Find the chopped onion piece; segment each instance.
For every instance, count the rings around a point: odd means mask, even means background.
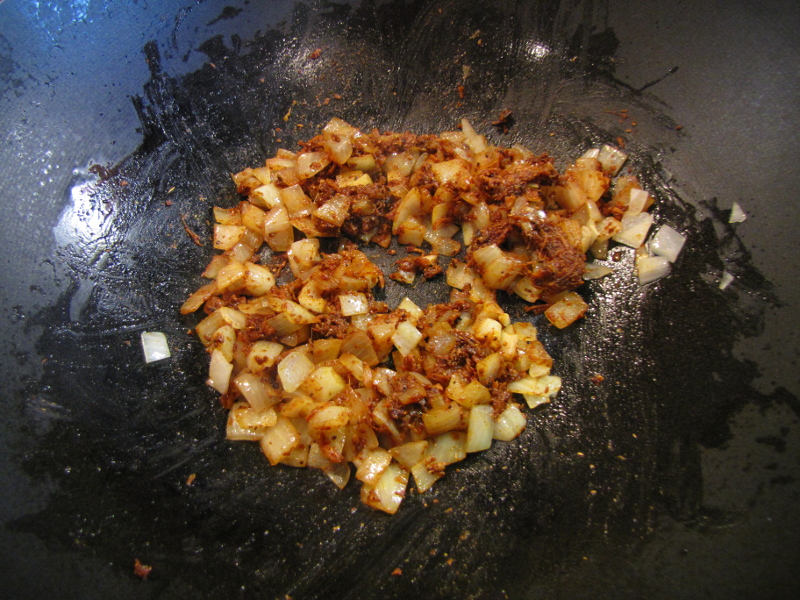
[[[516,405],[509,404],[506,408],[497,418],[494,423],[493,432],[493,438],[503,441],[509,441],[517,437],[525,427],[527,421],[525,416]]]
[[[719,285],[719,290],[724,290],[734,281],[735,277],[730,273],[725,270],[722,274],[721,279]]]
[[[344,462],[339,463],[332,463],[326,468],[322,469],[328,478],[340,489],[344,489],[351,475],[351,471],[348,463]]]
[[[253,203],[261,206],[265,208],[272,209],[281,204],[282,202],[279,189],[274,183],[268,183],[253,190],[250,197]]]
[[[630,218],[626,213],[621,222],[623,229],[611,237],[613,240],[624,244],[634,248],[639,248],[643,243],[646,238],[653,221],[653,216],[649,213],[643,212]]]
[[[566,327],[583,316],[588,308],[588,306],[576,292],[568,292],[560,299],[552,305],[545,311],[545,315],[552,324],[561,329]]]
[[[341,429],[348,423],[351,415],[350,409],[346,407],[333,404],[328,404],[320,408],[312,411],[308,417],[308,428],[310,433],[328,432]]]
[[[605,143],[600,150],[597,156],[597,158],[603,169],[603,171],[612,176],[617,174],[627,159],[627,154],[616,148]]]
[[[141,332],[141,342],[146,363],[163,360],[170,357],[171,355],[166,337],[163,332]]]
[[[546,396],[541,396],[529,394],[523,394],[523,398],[525,399],[529,409],[533,409],[543,404],[546,404],[550,402],[550,398]]]
[[[359,330],[352,333],[343,339],[341,350],[342,354],[349,353],[361,360],[371,367],[376,366],[380,361],[377,355],[374,347],[367,333]]]
[[[273,365],[278,357],[283,351],[283,345],[279,343],[265,340],[259,340],[253,343],[247,357],[247,369],[253,373],[259,373],[264,369]]]
[[[662,225],[650,242],[649,248],[651,252],[657,256],[661,256],[674,263],[681,251],[686,240],[686,237],[668,225]]]
[[[493,418],[493,409],[491,405],[479,405],[473,407],[470,412],[466,443],[465,449],[467,453],[482,451],[491,447],[493,436],[494,423]]]
[[[230,225],[214,224],[214,237],[213,248],[221,250],[229,250],[239,241],[244,234],[247,228],[242,225]]]
[[[314,216],[337,227],[341,227],[346,220],[351,202],[348,197],[341,195],[335,195],[324,204],[313,211]]]
[[[229,387],[230,377],[234,366],[228,361],[220,350],[215,349],[212,351],[209,369],[209,377],[206,383],[222,394],[227,393]]]
[[[390,514],[394,514],[397,510],[405,497],[409,473],[398,464],[392,462],[384,471],[374,488],[370,490],[371,486],[363,485],[362,490],[367,490],[367,494],[372,497],[372,502],[364,500],[369,505],[384,511]]]
[[[466,433],[462,431],[449,431],[435,437],[431,446],[429,446],[428,455],[436,460],[447,465],[466,459]]]
[[[404,321],[398,325],[391,339],[394,344],[403,356],[407,356],[417,345],[422,338],[422,333],[408,321]]]
[[[264,234],[267,235],[274,233],[276,233],[291,227],[288,214],[285,207],[282,205],[276,205],[267,213],[264,226]]]
[[[487,286],[494,289],[506,289],[513,283],[524,266],[524,261],[513,255],[502,250],[496,244],[489,244],[473,252],[472,257],[478,267]]]
[[[728,223],[739,223],[745,221],[748,216],[737,202],[733,202],[729,219]]]
[[[276,404],[281,400],[280,395],[257,376],[251,373],[243,372],[237,375],[234,379],[234,383],[255,412],[262,412],[268,408]]]
[[[322,152],[308,152],[297,155],[297,166],[298,176],[302,179],[306,179],[312,177],[322,170],[330,163],[330,159]]]
[[[584,280],[589,280],[598,279],[613,273],[613,269],[605,265],[594,262],[592,263],[587,263],[583,276]]]
[[[275,425],[266,429],[260,440],[261,449],[267,457],[269,461],[273,466],[281,462],[295,447],[301,443],[300,434],[288,419],[282,416],[279,416]]]
[[[327,401],[333,398],[345,389],[346,383],[333,367],[329,366],[320,366],[305,378],[299,387],[305,393],[312,397],[314,400],[322,402]]]
[[[315,369],[314,365],[303,350],[298,349],[287,355],[278,365],[278,375],[284,389],[288,392],[294,392],[300,385]]]
[[[277,414],[272,408],[262,413],[255,413],[252,408],[245,403],[241,402],[236,402],[229,412],[226,427],[226,438],[230,440],[239,441],[255,441],[260,440],[266,428],[274,425],[277,421]]]
[[[376,485],[380,477],[392,461],[393,455],[388,451],[380,447],[372,449],[365,448],[357,455],[353,461],[357,468],[355,476],[358,480],[370,485]]]
[[[339,301],[341,309],[341,314],[345,316],[364,315],[369,312],[369,303],[366,296],[362,293],[352,293],[339,296]]]
[[[411,323],[415,325],[423,315],[423,310],[418,306],[409,298],[405,297],[398,306],[398,309],[405,310],[409,314]]]
[[[628,208],[625,214],[631,216],[631,217],[639,214],[643,212],[647,206],[649,198],[649,194],[645,191],[640,189],[631,189],[629,196]]]
[[[261,296],[267,293],[275,284],[275,278],[271,271],[267,267],[253,263],[248,261],[244,263],[245,270],[244,279],[244,285],[247,292],[254,296]]]
[[[656,256],[642,255],[644,256],[637,256],[635,265],[640,285],[645,285],[655,281],[667,275],[670,271],[670,263],[667,258]]]
[[[410,469],[422,460],[429,443],[425,439],[413,442],[409,442],[392,448],[388,451],[393,458],[405,468]]]
[[[430,456],[423,459],[412,467],[411,471],[414,477],[418,492],[423,493],[429,489],[434,483],[444,475],[446,464]]]
[[[344,165],[352,155],[353,150],[351,142],[346,138],[337,140],[331,139],[326,140],[324,144],[332,159],[339,165]]]
[[[426,430],[429,435],[437,435],[455,429],[461,424],[462,418],[461,410],[457,404],[451,404],[447,406],[434,407],[423,413],[422,418]]]

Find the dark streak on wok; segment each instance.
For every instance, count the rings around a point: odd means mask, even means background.
[[[679,195],[682,173],[666,174],[659,160],[680,143],[681,134],[658,99],[613,79],[614,31],[592,28],[594,16],[579,3],[435,3],[395,1],[382,6],[296,6],[290,22],[249,39],[215,37],[198,46],[209,60],[199,69],[180,77],[164,72],[156,43],[144,46],[152,77],[135,101],[145,141],[108,179],[79,181],[56,229],[57,255],[71,282],[56,304],[33,319],[43,330],[36,350],[46,359],[41,380],[30,383],[26,410],[36,444],[26,451],[23,466],[32,479],[51,482],[45,506],[12,524],[15,531],[34,533],[54,549],[69,549],[110,562],[116,572],[130,573],[135,556],[154,568],[144,591],[125,591],[131,597],[398,598],[421,592],[425,598],[522,598],[530,588],[557,593],[549,585],[588,559],[613,566],[607,555],[628,556],[649,541],[665,518],[712,527],[730,523],[737,516],[704,507],[700,449],[719,447],[731,439],[730,419],[750,402],[765,407],[782,403],[799,415],[797,399],[782,390],[766,396],[753,389],[757,366],[733,357],[736,340],[762,331],[764,311],[779,302],[717,206]],[[341,493],[315,471],[267,467],[256,446],[224,441],[224,414],[205,383],[206,354],[186,332],[195,321],[177,316],[177,307],[196,285],[211,250],[195,246],[182,229],[180,214],[204,240],[210,240],[210,207],[237,201],[228,174],[310,136],[332,115],[364,128],[425,132],[451,129],[462,115],[498,144],[521,143],[567,162],[592,145],[626,136],[634,170],[658,198],[657,223],[669,223],[690,236],[687,247],[670,277],[640,292],[632,277],[632,253],[623,250],[616,274],[581,289],[592,308],[584,321],[562,333],[535,319],[566,386],[552,406],[533,412],[522,438],[461,462],[426,496],[411,495],[394,518],[361,506],[354,484]],[[165,331],[174,357],[163,364],[144,366],[138,337],[141,330]],[[411,290],[418,301],[440,301],[447,292],[442,282]],[[718,291],[714,279],[732,264],[737,272],[737,290]],[[505,136],[490,125],[501,109],[513,109],[514,125]],[[637,119],[635,136],[610,112],[624,109]],[[385,295],[394,302],[410,291],[392,282]],[[506,298],[517,318],[522,306]],[[457,86],[466,88],[461,107]]]

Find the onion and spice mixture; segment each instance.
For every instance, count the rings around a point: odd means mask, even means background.
[[[586,266],[586,252],[605,259],[610,239],[642,249],[653,218],[646,210],[654,201],[632,176],[615,177],[627,156],[609,145],[587,153],[559,175],[548,155],[536,155],[521,146],[495,147],[462,119],[460,130],[434,135],[363,132],[335,117],[297,152],[281,149],[262,166],[232,175],[239,193],[247,198],[231,209],[215,208],[214,248],[223,251],[212,259],[202,276],[212,280],[189,297],[180,310],[186,315],[203,307],[206,315],[194,331],[210,353],[209,385],[219,392],[228,413],[227,438],[257,441],[271,464],[319,468],[341,489],[348,483],[353,462],[364,504],[394,514],[405,497],[410,476],[421,494],[445,474],[445,467],[490,447],[494,440],[512,441],[527,423],[521,400],[530,409],[547,402],[560,390],[561,378],[550,374],[553,363],[530,322],[513,323],[497,301],[495,290],[514,292],[560,329],[583,317],[588,305],[574,291],[585,279],[611,272],[604,266]],[[373,289],[384,284],[384,274],[355,245],[373,242],[386,249],[394,236],[411,251],[390,277],[406,284],[440,275],[439,256],[454,257],[465,247],[464,260],[451,259],[445,275],[451,289],[450,302],[420,307],[406,297],[396,308],[374,299]],[[274,253],[284,253],[294,280],[279,286],[274,273],[255,258],[265,242]],[[321,237],[340,238],[338,253],[320,253]],[[663,270],[663,256],[640,255]],[[643,282],[652,276],[652,264],[638,271]]]

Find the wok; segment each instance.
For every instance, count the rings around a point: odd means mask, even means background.
[[[794,3],[535,1],[193,2],[7,2],[0,3],[0,104],[3,229],[3,393],[0,565],[5,598],[401,598],[413,593],[425,598],[791,598],[798,585],[798,335],[797,170],[798,10]],[[632,280],[630,254],[623,253],[617,274],[581,289],[592,307],[585,320],[561,333],[534,317],[565,388],[549,407],[529,414],[529,426],[520,438],[456,465],[428,494],[409,496],[395,517],[361,506],[355,484],[340,492],[316,472],[267,467],[256,446],[224,441],[224,413],[204,381],[206,357],[177,311],[212,252],[186,236],[179,217],[208,241],[210,206],[236,202],[229,174],[310,136],[333,115],[365,129],[431,131],[451,130],[463,115],[497,144],[521,143],[559,158],[560,167],[598,142],[624,143],[634,170],[659,201],[655,218],[688,234],[687,245],[669,277],[641,290]],[[165,331],[174,356],[146,366],[138,342],[143,330]],[[415,288],[387,287],[389,302],[409,293],[420,303],[445,297],[444,283]],[[503,108],[513,111],[506,133],[490,125]],[[727,223],[733,201],[750,216],[743,224]],[[154,568],[145,581],[133,576],[134,559]],[[717,287],[725,271],[736,277],[726,290]]]

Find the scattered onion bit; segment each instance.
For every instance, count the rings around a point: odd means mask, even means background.
[[[590,151],[559,175],[548,155],[535,155],[523,146],[493,147],[463,119],[460,130],[434,135],[364,133],[335,117],[297,152],[281,149],[263,165],[232,175],[238,191],[248,198],[230,209],[215,208],[214,247],[219,250],[203,275],[212,280],[189,297],[180,310],[186,315],[203,307],[206,315],[194,329],[212,357],[208,383],[218,391],[228,412],[227,438],[258,441],[271,464],[318,468],[339,488],[346,486],[355,465],[364,504],[394,514],[405,497],[410,476],[421,494],[444,475],[446,466],[491,446],[493,440],[512,441],[527,425],[521,399],[530,409],[550,401],[562,387],[560,378],[550,374],[552,363],[531,322],[513,323],[497,302],[495,289],[512,292],[542,310],[553,325],[564,328],[583,316],[588,306],[574,290],[584,282],[587,251],[603,261],[612,238],[641,250],[653,219],[647,211],[654,201],[632,176],[615,177],[627,156],[612,146]],[[384,285],[384,274],[352,243],[374,243],[387,249],[392,237],[421,254],[398,260],[393,279],[412,284],[420,271],[426,279],[439,275],[438,255],[453,257],[466,248],[463,260],[452,259],[446,273],[451,302],[420,307],[407,298],[394,309],[374,299],[373,288]],[[258,258],[263,244],[284,255],[295,279],[283,286]],[[336,253],[320,253],[320,237],[346,238]],[[594,266],[592,278],[612,271]]]
[[[163,332],[141,332],[141,341],[146,363],[156,362],[170,357],[171,355],[166,337]]]

